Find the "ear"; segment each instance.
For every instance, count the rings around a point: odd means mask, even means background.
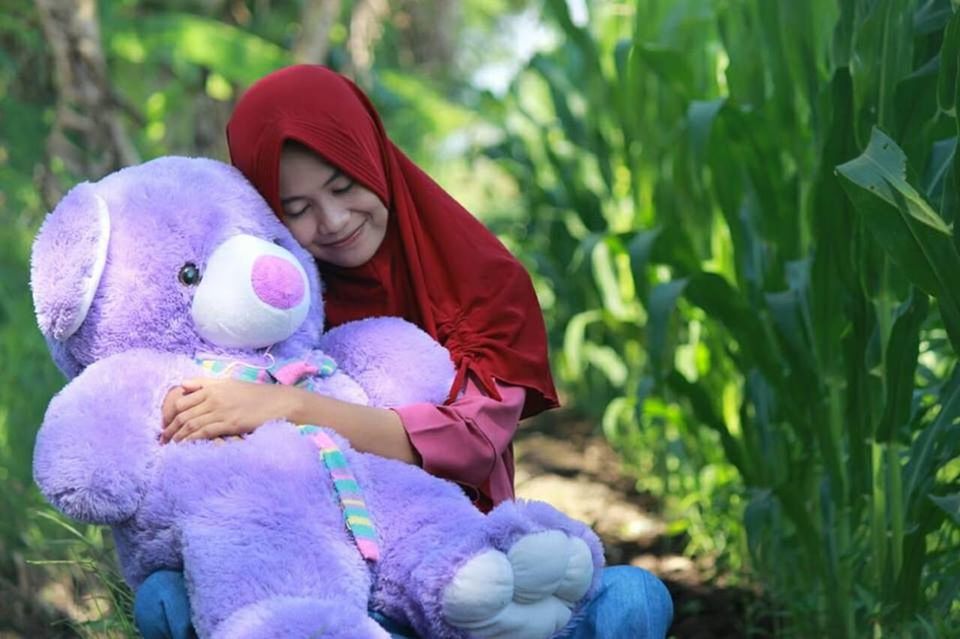
[[[92,183],[81,183],[70,191],[44,221],[33,244],[31,259],[31,285],[36,315],[41,332],[49,339],[62,343],[76,332],[87,315],[99,285],[106,259],[110,232],[110,219],[107,204],[96,192]]]

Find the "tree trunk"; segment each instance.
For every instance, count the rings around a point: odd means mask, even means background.
[[[347,49],[350,59],[350,64],[347,73],[353,77],[362,84],[368,84],[370,70],[373,64],[375,46],[382,34],[382,24],[389,12],[388,0],[359,0],[355,5],[351,16]]]
[[[407,16],[398,24],[402,47],[411,55],[411,61],[417,68],[432,74],[441,74],[451,69],[456,58],[456,43],[462,17],[461,0],[399,0],[397,11]]]
[[[64,191],[55,168],[59,162],[71,179],[96,179],[118,168],[139,162],[138,153],[123,128],[120,104],[112,90],[101,43],[96,0],[36,0],[47,44],[51,53],[57,97],[55,120],[47,141],[48,167],[55,167],[42,177],[43,198],[51,205],[60,199]]]
[[[326,60],[329,44],[330,30],[339,17],[342,4],[342,0],[307,0],[304,5],[301,16],[301,31],[292,51],[296,63],[323,64]]]

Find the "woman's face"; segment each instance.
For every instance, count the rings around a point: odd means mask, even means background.
[[[369,261],[383,242],[386,232],[388,215],[387,208],[375,194],[350,178],[309,150],[299,146],[287,144],[282,148],[279,173],[279,195],[284,214],[284,222],[298,242],[318,260],[341,267],[357,267]]]

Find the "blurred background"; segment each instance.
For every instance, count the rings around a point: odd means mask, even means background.
[[[659,572],[677,599],[676,637],[960,637],[960,369],[960,256],[956,228],[960,166],[956,159],[960,81],[960,2],[951,0],[1,0],[0,30],[0,637],[131,637],[130,594],[117,576],[109,532],[65,521],[45,505],[31,481],[32,442],[49,398],[63,385],[35,326],[29,290],[29,246],[43,216],[73,184],[164,153],[226,157],[223,129],[237,95],[265,72],[296,62],[323,62],[356,79],[377,104],[392,139],[498,234],[532,272],[547,321],[553,360],[566,407],[522,427],[518,440],[519,494],[547,498],[601,530],[611,563],[635,563]]]

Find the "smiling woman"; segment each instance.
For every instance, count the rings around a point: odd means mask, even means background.
[[[401,317],[415,324],[447,348],[458,371],[445,402],[373,408],[281,386],[259,387],[233,380],[190,379],[168,396],[165,437],[177,442],[251,432],[270,419],[285,418],[297,424],[324,424],[348,440],[354,449],[417,464],[430,473],[459,484],[482,512],[514,497],[512,440],[519,420],[558,405],[549,366],[544,320],[528,273],[496,237],[392,143],[369,99],[350,80],[323,67],[303,65],[280,70],[258,81],[239,101],[227,129],[232,163],[245,174],[302,246],[312,253],[324,282],[325,325],[331,333],[347,329],[347,322],[381,316]],[[617,637],[661,639],[673,616],[670,598],[661,581],[636,567],[605,571],[601,591],[587,609],[571,639]],[[156,610],[166,597],[182,601],[182,589],[164,586],[162,574],[138,591],[138,608]],[[522,635],[491,627],[477,629],[471,637],[516,636],[544,639],[554,633],[550,629]],[[395,636],[412,636],[411,619],[402,611],[392,611],[397,627]]]
[[[388,219],[387,208],[377,195],[325,161],[307,147],[294,141],[289,141],[284,144],[280,159],[279,188],[284,220],[294,236],[317,260],[336,266],[348,268],[359,266],[369,261],[381,246],[385,237]]]

